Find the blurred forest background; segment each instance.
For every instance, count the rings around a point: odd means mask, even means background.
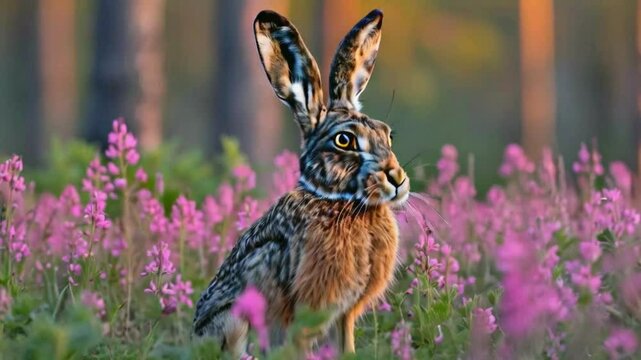
[[[495,179],[505,144],[520,142],[534,158],[546,144],[565,155],[567,164],[576,157],[580,142],[597,143],[606,160],[621,159],[637,170],[641,98],[641,0],[379,0],[258,1],[250,0],[0,0],[0,154],[19,153],[32,165],[45,164],[52,139],[82,138],[94,143],[104,142],[112,119],[123,115],[139,136],[143,149],[153,150],[168,140],[176,140],[181,147],[201,149],[209,157],[220,151],[220,138],[224,133],[238,138],[242,149],[259,168],[269,167],[274,155],[284,148],[298,150],[298,131],[285,107],[276,100],[260,65],[253,37],[252,21],[260,9],[271,8],[288,16],[296,25],[318,61],[325,81],[332,55],[343,35],[371,9],[377,7],[385,11],[383,38],[374,75],[362,97],[364,112],[377,119],[387,119],[397,132],[395,148],[402,162],[418,156],[414,164],[431,174],[441,146],[448,142],[458,147],[463,158],[474,153],[475,175],[481,190]]]

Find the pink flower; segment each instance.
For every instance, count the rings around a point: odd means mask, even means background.
[[[127,126],[122,118],[120,118],[113,121],[112,126],[112,132],[109,133],[108,138],[108,147],[105,153],[108,158],[114,160],[122,158],[130,165],[136,165],[138,162],[140,157],[136,149],[137,141],[133,134],[128,131]]]
[[[306,356],[306,360],[332,360],[337,359],[338,355],[334,347],[328,344],[324,344],[315,352]]]
[[[148,222],[149,231],[153,234],[165,234],[168,230],[169,223],[164,213],[164,209],[161,203],[155,198],[153,196],[149,190],[145,189],[141,189],[138,193],[139,204],[143,215]]]
[[[2,287],[0,287],[0,315],[4,315],[9,313],[11,308],[12,299],[9,293],[6,288]]]
[[[148,175],[147,174],[143,168],[138,168],[135,175],[136,180],[141,183],[146,183],[148,179]]]
[[[382,312],[390,312],[392,311],[392,307],[391,306],[387,301],[384,301],[380,303],[378,307],[378,310]]]
[[[236,192],[240,192],[252,190],[256,185],[256,175],[254,171],[247,165],[240,165],[235,167],[232,171],[233,176],[238,180]]]
[[[615,161],[610,164],[609,169],[610,174],[616,185],[622,192],[628,195],[630,194],[632,186],[632,175],[626,164],[620,161]]]
[[[159,195],[164,193],[164,179],[161,173],[157,173],[156,175],[155,182],[155,190],[158,195],[159,193]]]
[[[503,162],[500,168],[499,172],[501,176],[507,177],[519,172],[524,173],[532,173],[534,170],[534,165],[527,157],[523,149],[519,145],[515,144],[510,144],[505,149]]]
[[[184,232],[188,243],[191,248],[197,249],[203,245],[204,228],[203,213],[197,209],[195,201],[189,200],[181,194],[172,207],[171,221],[171,225],[174,231],[178,234],[182,231]]]
[[[21,193],[25,191],[26,187],[24,178],[20,175],[23,169],[23,163],[21,158],[14,154],[11,158],[0,164],[0,184],[7,183],[9,186],[10,191]]]
[[[260,217],[261,213],[258,206],[258,202],[254,199],[250,198],[246,198],[240,209],[238,213],[238,219],[236,223],[237,230],[243,230],[247,228]]]
[[[590,262],[594,262],[600,257],[601,253],[601,249],[599,243],[595,241],[584,241],[579,244],[579,248],[580,252],[584,259]]]
[[[627,329],[620,328],[612,331],[609,337],[605,340],[604,345],[609,354],[611,359],[620,359],[632,355],[636,351],[638,344],[636,336],[634,332]]]
[[[204,214],[204,218],[205,222],[212,226],[217,224],[223,221],[224,215],[221,208],[218,204],[216,200],[213,196],[206,196],[203,202],[202,209]]]
[[[411,360],[413,357],[413,350],[411,344],[412,344],[411,331],[409,324],[401,321],[391,333],[391,345],[393,354],[402,360]]]
[[[266,349],[268,347],[269,337],[267,326],[265,319],[265,312],[267,308],[267,303],[264,297],[256,288],[249,286],[244,291],[237,299],[231,310],[232,315],[241,318],[246,319],[253,328],[257,331],[259,338],[259,343],[262,349]]]
[[[98,229],[107,229],[111,227],[111,222],[107,218],[105,211],[106,208],[107,194],[101,191],[97,190],[91,193],[91,197],[90,201],[87,205],[84,210],[84,215],[86,222],[90,224],[94,224]]]
[[[287,151],[285,151],[276,156],[274,163],[276,170],[272,176],[273,190],[271,195],[272,199],[276,199],[285,193],[293,189],[297,184],[300,176],[299,165],[299,158],[297,154]]]
[[[601,156],[595,148],[590,152],[587,147],[583,142],[580,149],[578,156],[578,161],[574,162],[572,167],[574,172],[578,174],[588,174],[601,175],[605,172],[601,163]]]
[[[81,296],[81,300],[82,304],[93,310],[98,317],[102,319],[106,318],[106,309],[104,299],[98,294],[84,289]]]
[[[174,264],[170,261],[171,255],[171,251],[168,246],[166,242],[160,240],[160,244],[152,246],[152,249],[147,251],[147,257],[152,260],[144,266],[144,270],[141,272],[141,276],[145,276],[153,274],[163,275],[167,275],[172,274],[176,271]]]
[[[437,168],[439,172],[437,182],[440,186],[448,183],[455,177],[459,170],[458,160],[457,162],[458,154],[457,149],[453,145],[447,144],[441,148],[441,157],[437,163]]]
[[[480,325],[480,327],[485,333],[490,334],[494,332],[497,328],[495,316],[492,313],[492,308],[490,307],[485,309],[481,308],[475,308],[473,312],[475,319]]]

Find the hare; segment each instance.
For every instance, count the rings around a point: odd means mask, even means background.
[[[355,322],[368,306],[378,301],[392,280],[397,258],[398,230],[392,208],[405,203],[409,194],[409,180],[392,150],[391,127],[362,113],[358,97],[370,79],[379,47],[383,15],[380,10],[373,10],[352,28],[340,44],[331,66],[328,105],[324,104],[319,69],[295,27],[284,17],[272,11],[260,11],[254,22],[255,38],[261,60],[268,78],[278,98],[291,108],[302,133],[302,148],[300,158],[301,175],[297,187],[285,195],[242,235],[197,303],[193,326],[194,336],[215,336],[224,348],[240,356],[245,351],[248,323],[230,315],[230,309],[235,300],[249,284],[262,292],[268,303],[267,320],[272,331],[282,333],[292,321],[296,307],[305,304],[313,309],[329,311],[332,316],[327,326],[337,325],[341,350],[345,352],[355,352],[354,331]]]

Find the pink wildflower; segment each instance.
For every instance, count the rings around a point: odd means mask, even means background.
[[[233,176],[237,179],[237,186],[236,191],[239,192],[248,191],[254,189],[256,185],[256,175],[254,171],[247,165],[243,164],[235,167],[232,171]]]
[[[2,287],[0,287],[0,315],[4,315],[9,313],[11,308],[12,299],[9,293],[6,288]]]
[[[396,327],[391,334],[391,345],[394,356],[395,355],[402,360],[410,360],[413,358],[413,354],[411,332],[410,325],[404,322],[400,322]]]
[[[447,144],[441,148],[441,157],[437,163],[437,168],[439,172],[437,180],[438,184],[442,186],[443,185],[449,183],[455,177],[459,170],[458,160],[457,162],[458,154],[457,149],[453,145]]]
[[[171,251],[168,246],[166,242],[160,241],[159,245],[153,245],[151,250],[147,250],[147,257],[151,259],[149,263],[144,266],[144,270],[141,272],[141,276],[145,276],[153,274],[162,275],[166,275],[173,274],[176,270],[174,265],[170,259],[171,255]]]
[[[265,319],[265,313],[267,305],[265,298],[263,296],[256,288],[249,286],[244,291],[237,299],[232,307],[231,312],[235,317],[246,319],[249,323],[258,333],[260,347],[263,349],[267,349],[269,342],[269,336],[267,326]]]
[[[81,300],[82,304],[93,310],[98,317],[102,319],[106,318],[106,309],[104,299],[97,293],[86,290],[84,290],[81,296]]]
[[[507,177],[519,172],[524,173],[532,173],[534,170],[534,164],[529,160],[525,154],[524,150],[519,145],[515,144],[510,144],[505,149],[503,162],[501,166],[499,171],[500,175]]]
[[[91,193],[91,198],[84,210],[84,216],[87,223],[95,225],[99,229],[107,229],[111,227],[111,222],[107,218],[105,212],[106,206],[107,196],[108,195],[101,191],[97,190]]]
[[[611,359],[620,359],[632,355],[636,351],[638,344],[635,333],[631,330],[620,328],[612,331],[609,337],[605,340],[604,345],[609,354]]]
[[[272,198],[275,199],[294,188],[297,184],[300,175],[299,166],[299,158],[297,154],[287,151],[285,151],[276,156],[274,163],[276,170],[273,175],[272,179],[273,187]]]
[[[601,162],[601,156],[599,152],[595,149],[590,152],[587,146],[582,142],[578,157],[578,161],[574,162],[572,167],[574,172],[578,174],[587,174],[602,175],[604,172],[603,166]]]
[[[306,360],[332,360],[337,359],[338,355],[335,348],[328,344],[324,344],[315,352],[306,356]]]
[[[488,308],[475,308],[473,312],[476,320],[482,326],[480,327],[485,333],[489,334],[493,333],[497,328],[496,319],[492,312],[492,308],[490,307]]]

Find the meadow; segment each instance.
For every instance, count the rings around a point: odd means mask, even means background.
[[[473,162],[451,145],[443,146],[440,161],[430,167],[407,165],[416,192],[397,214],[402,240],[396,279],[384,302],[370,309],[357,325],[357,354],[341,356],[331,345],[320,346],[308,359],[640,359],[641,313],[641,240],[637,179],[623,162],[604,164],[596,146],[581,146],[575,159],[564,159],[545,149],[538,163],[529,159],[518,144],[507,145],[499,172],[503,180],[484,194],[476,194]],[[195,154],[176,155],[172,148],[156,154],[139,154],[136,137],[117,119],[108,138],[108,148],[102,154],[86,144],[58,145],[44,171],[25,169],[18,154],[0,164],[0,357],[6,359],[175,359],[224,358],[215,343],[190,341],[193,305],[240,234],[281,195],[297,185],[298,156],[286,151],[274,159],[271,176],[256,173],[229,139],[215,168]],[[252,329],[250,352],[258,358],[279,359],[292,357],[303,328],[315,329],[324,321],[324,314],[301,309],[283,347],[269,348],[263,316],[265,304],[260,294],[250,289],[234,305],[234,314],[249,319]]]

